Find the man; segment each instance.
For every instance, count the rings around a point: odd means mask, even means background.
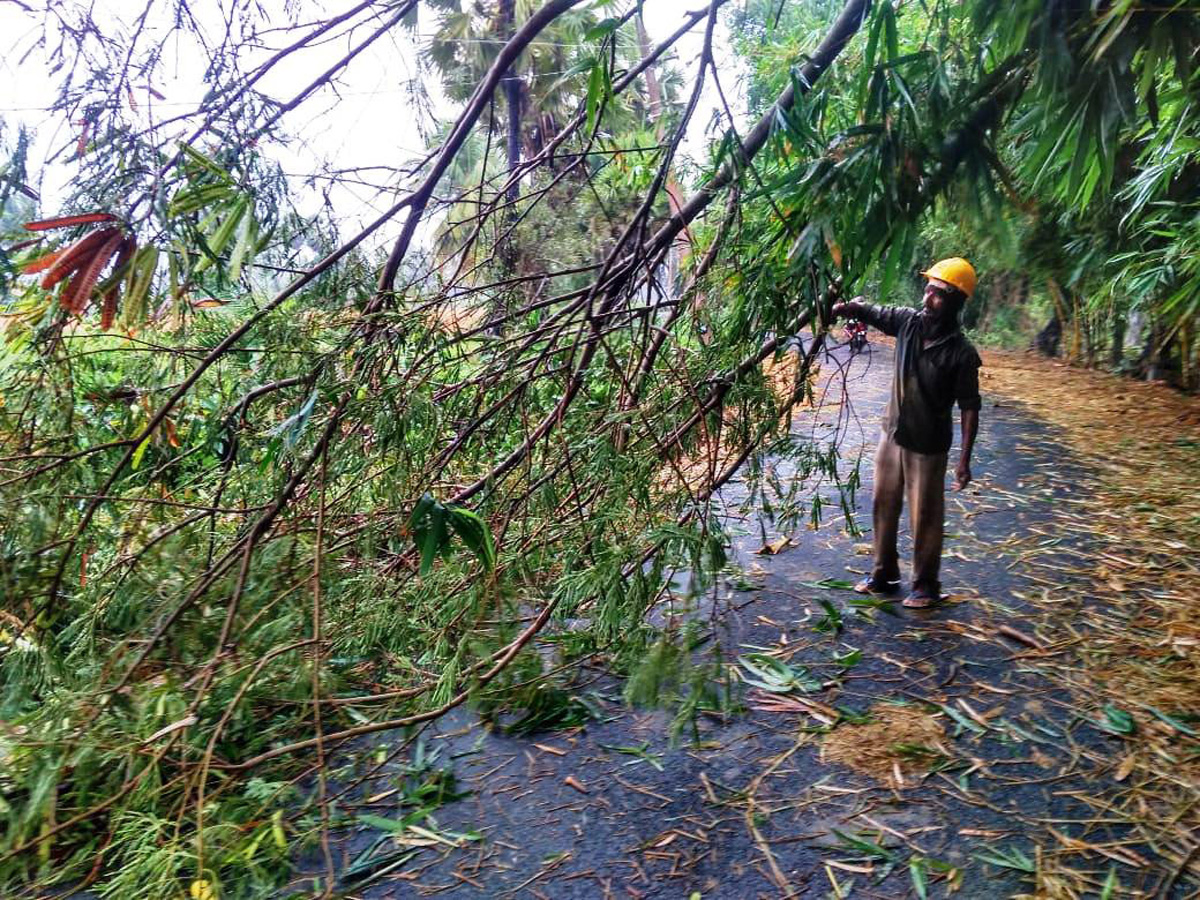
[[[927,277],[922,310],[870,305],[860,297],[832,306],[833,317],[855,317],[896,338],[895,371],[892,390],[875,459],[873,515],[874,523],[874,564],[871,575],[854,587],[859,593],[896,593],[900,583],[896,533],[906,491],[914,543],[912,589],[903,604],[908,607],[925,608],[941,600],[939,573],[943,539],[944,481],[952,438],[952,408],[956,400],[961,411],[961,452],[955,472],[954,488],[961,491],[971,480],[970,458],[977,433],[981,404],[978,376],[981,358],[959,328],[959,314],[976,287],[976,272],[964,258],[942,259],[921,275]]]

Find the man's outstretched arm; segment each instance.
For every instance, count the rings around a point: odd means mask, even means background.
[[[852,300],[835,304],[831,310],[835,318],[851,318],[860,320],[886,334],[892,336],[896,336],[904,316],[915,313],[914,311],[890,306],[885,307],[867,303],[860,295]]]
[[[978,431],[979,417],[979,409],[962,409],[961,414],[961,452],[960,459],[955,471],[954,490],[962,490],[973,480],[970,465],[971,455]]]

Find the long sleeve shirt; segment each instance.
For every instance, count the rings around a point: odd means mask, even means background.
[[[895,371],[891,399],[884,421],[884,429],[900,446],[917,453],[932,454],[948,452],[952,443],[952,408],[956,401],[961,410],[979,410],[981,406],[978,372],[983,360],[959,328],[925,341],[925,313],[913,309],[861,303],[857,304],[861,320],[887,334],[896,337]]]

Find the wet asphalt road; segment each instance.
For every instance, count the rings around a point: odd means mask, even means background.
[[[425,731],[423,742],[469,794],[436,812],[436,826],[444,832],[478,831],[483,838],[457,849],[425,848],[400,868],[348,894],[373,898],[425,896],[591,898],[752,898],[781,896],[780,874],[794,897],[838,896],[871,897],[917,897],[910,861],[927,874],[930,897],[947,895],[936,868],[941,862],[962,872],[959,898],[1007,898],[1031,889],[1021,872],[979,860],[979,854],[1016,849],[1033,858],[1035,842],[1047,846],[1046,826],[1096,842],[1122,836],[1120,824],[1081,824],[1096,815],[1079,797],[1113,789],[1108,772],[1071,762],[1073,743],[1106,757],[1113,739],[1082,726],[1048,683],[1022,663],[1028,648],[995,636],[1000,624],[1024,630],[1026,580],[1006,547],[1049,523],[1052,504],[1071,495],[1072,466],[1043,424],[986,394],[974,464],[976,483],[964,494],[948,494],[944,580],[953,600],[932,611],[854,609],[849,590],[814,586],[823,579],[853,580],[869,567],[871,459],[890,382],[891,349],[875,345],[852,361],[839,348],[825,366],[827,376],[843,365],[853,409],[838,403],[842,376],[832,377],[823,410],[797,416],[792,432],[824,443],[838,434],[844,475],[859,464],[863,483],[855,502],[862,535],[850,536],[835,506],[827,507],[820,528],[788,531],[795,543],[775,556],[753,555],[763,540],[780,537],[773,523],[736,513],[746,485],[733,483],[725,492],[736,560],[747,574],[697,605],[710,636],[697,658],[716,652],[729,661],[756,649],[796,648],[791,661],[828,675],[832,656],[859,649],[862,659],[812,700],[860,713],[881,702],[943,704],[961,711],[960,699],[986,718],[976,729],[941,716],[951,757],[947,769],[899,784],[821,760],[821,735],[799,731],[821,724],[805,713],[758,710],[739,686],[740,708],[722,717],[700,717],[698,742],[668,740],[671,710],[630,710],[621,701],[621,683],[601,672],[578,690],[602,715],[580,729],[518,737],[480,728],[470,712],[460,711]],[[339,834],[334,853],[344,868],[381,836],[367,827]],[[360,749],[364,761],[395,748],[396,735],[378,735]],[[395,768],[365,784],[360,801],[397,785]],[[842,614],[840,634],[815,629],[825,613],[822,597]],[[404,812],[385,799],[357,807],[376,816],[399,818]],[[1149,886],[1161,873],[1122,870],[1122,884]],[[840,835],[860,835],[884,848],[875,858]],[[752,788],[755,812],[747,813],[746,792]],[[1109,862],[1096,858],[1101,881]]]

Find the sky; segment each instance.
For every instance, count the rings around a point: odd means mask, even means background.
[[[293,191],[302,213],[315,213],[325,200],[323,191],[304,187],[298,179],[327,161],[338,168],[401,163],[424,155],[422,112],[412,103],[404,83],[417,77],[417,43],[427,40],[433,29],[433,13],[422,8],[416,34],[390,34],[357,57],[339,81],[337,94],[326,90],[284,119],[293,138],[286,147],[272,147],[270,153],[293,178]],[[42,195],[41,214],[54,214],[73,170],[69,164],[45,162],[50,155],[77,137],[74,127],[47,113],[58,85],[48,71],[46,50],[37,48],[22,57],[41,35],[41,15],[23,10],[19,4],[0,2],[0,111],[10,139],[16,125],[25,124],[36,136],[30,162],[31,180]],[[204,92],[205,55],[197,45],[177,41],[152,85],[164,99],[140,98],[138,116],[147,123],[194,108]],[[350,42],[340,38],[280,66],[257,85],[271,96],[285,101],[346,52]],[[329,191],[327,198],[346,235],[394,201],[394,197],[379,197],[371,188],[342,184]],[[675,0],[646,0],[643,13],[652,43],[662,41],[678,27],[690,6]],[[682,148],[683,155],[703,159],[707,146],[707,130],[720,99],[709,80]],[[123,30],[131,27],[146,0],[98,0],[96,18],[108,27]],[[702,19],[678,45],[672,60],[685,74],[685,97],[690,91],[705,26]],[[742,106],[741,94],[729,73],[736,70],[723,21],[716,32],[714,48],[725,92],[736,109]],[[225,1],[192,4],[206,29],[219,30]],[[324,18],[352,5],[352,0],[332,4],[306,0],[304,20]],[[433,84],[428,86],[438,118],[451,119],[456,109]],[[285,0],[261,0],[267,10],[277,9],[282,24]],[[295,38],[282,32],[274,36],[277,46]],[[147,33],[166,23],[150,18]],[[597,14],[613,15],[612,5]],[[165,11],[175,4],[159,1]]]

